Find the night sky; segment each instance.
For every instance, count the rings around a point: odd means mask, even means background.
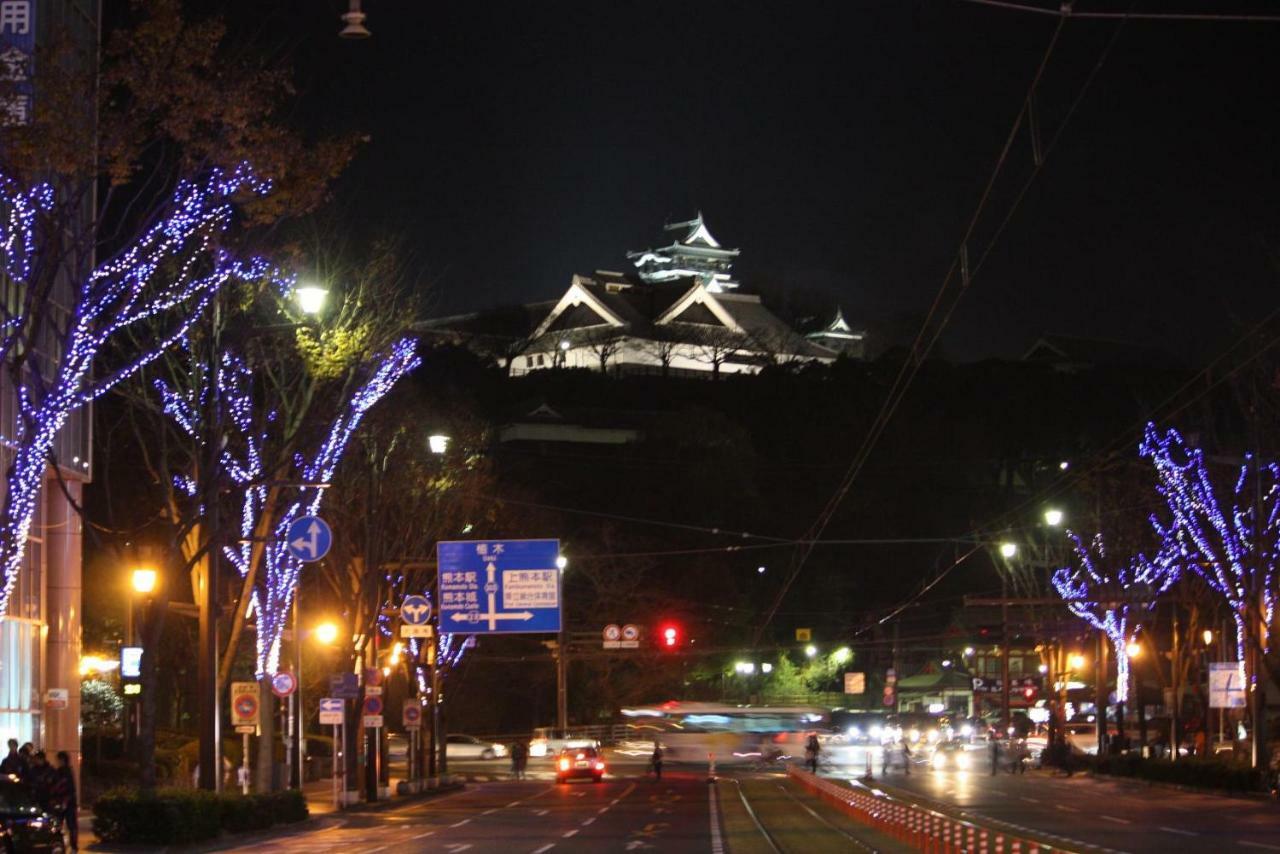
[[[953,0],[828,3],[523,3],[365,0],[372,40],[348,43],[335,37],[345,2],[254,4],[264,27],[290,33],[303,97],[300,113],[322,129],[363,129],[372,139],[337,190],[341,218],[356,235],[402,234],[434,284],[434,311],[447,313],[560,296],[573,272],[626,268],[625,251],[656,244],[664,221],[686,219],[700,208],[720,242],[742,249],[739,278],[798,307],[823,294],[885,340],[913,327],[938,285],[1057,21]],[[1280,276],[1280,123],[1280,24],[1134,22],[1127,24],[1044,170],[954,319],[941,347],[952,357],[1017,356],[1041,333],[1061,332],[1154,344],[1189,362],[1212,355],[1260,313],[1274,308]],[[1112,22],[1069,21],[1041,88],[1041,120],[1047,140],[1118,24]],[[998,215],[1031,166],[1031,145],[1024,135],[1013,145],[1010,174],[992,204]],[[1080,10],[1128,7],[1080,0]],[[1190,8],[1151,0],[1137,9]],[[1209,4],[1246,12],[1245,2]]]

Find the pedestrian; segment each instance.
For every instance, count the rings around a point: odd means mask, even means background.
[[[811,772],[816,775],[818,768],[818,760],[821,749],[819,741],[816,734],[810,734],[807,740],[805,748],[806,763],[809,767]]]
[[[51,808],[51,795],[54,779],[54,770],[49,764],[44,750],[38,750],[33,754],[31,767],[28,772],[28,781],[31,786],[36,799],[42,810],[49,812]]]
[[[517,739],[513,744],[511,750],[512,767],[516,780],[523,780],[527,764],[528,752],[528,748],[523,739]]]
[[[54,772],[50,796],[51,806],[57,816],[61,819],[70,839],[70,851],[78,851],[78,807],[75,780],[68,753],[60,750],[56,756],[58,765]]]
[[[901,750],[904,773],[905,776],[910,776],[911,752],[905,736],[901,741]]]
[[[655,740],[654,745],[654,749],[651,755],[651,767],[655,776],[655,780],[661,780],[663,760],[663,752],[659,743]]]
[[[0,759],[0,774],[9,774],[21,777],[24,770],[22,758],[18,750],[18,741],[11,737],[8,741],[8,752],[2,761]]]
[[[19,756],[21,760],[22,769],[19,775],[25,783],[27,780],[27,776],[31,767],[35,750],[34,745],[30,742],[26,742],[21,747],[19,751]]]
[[[998,770],[1000,749],[998,738],[991,736],[991,768],[990,772],[991,776],[995,776]]]

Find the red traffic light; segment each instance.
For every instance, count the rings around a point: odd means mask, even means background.
[[[661,634],[662,644],[664,648],[670,649],[678,646],[680,638],[680,632],[678,626],[669,624],[662,627]]]
[[[1036,695],[1036,688],[1028,686],[1023,689],[1023,693],[1024,697],[1028,702],[1034,699]]]

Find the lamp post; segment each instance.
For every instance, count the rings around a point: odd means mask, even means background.
[[[568,658],[566,644],[567,634],[565,628],[564,587],[563,579],[569,562],[565,556],[561,555],[556,558],[556,564],[560,574],[561,584],[561,623],[557,648],[557,725],[562,738],[567,737],[567,692]]]
[[[1006,563],[1001,572],[1001,648],[1002,736],[1007,738],[1011,724],[1009,658],[1009,641],[1007,591],[1008,563],[1016,557],[1018,552],[1017,545],[1011,542],[1002,542],[999,547],[999,553]]]
[[[130,574],[131,594],[128,599],[126,610],[125,646],[136,646],[135,619],[135,594],[147,596],[155,591],[158,575],[155,569],[144,566],[134,567]],[[137,734],[138,720],[137,701],[130,699],[126,717],[125,738],[126,752],[131,741]]]

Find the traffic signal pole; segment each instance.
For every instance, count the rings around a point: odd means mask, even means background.
[[[563,737],[567,730],[567,677],[568,651],[566,634],[563,627],[563,615],[562,623],[558,638],[556,661],[557,669],[557,728]]]

